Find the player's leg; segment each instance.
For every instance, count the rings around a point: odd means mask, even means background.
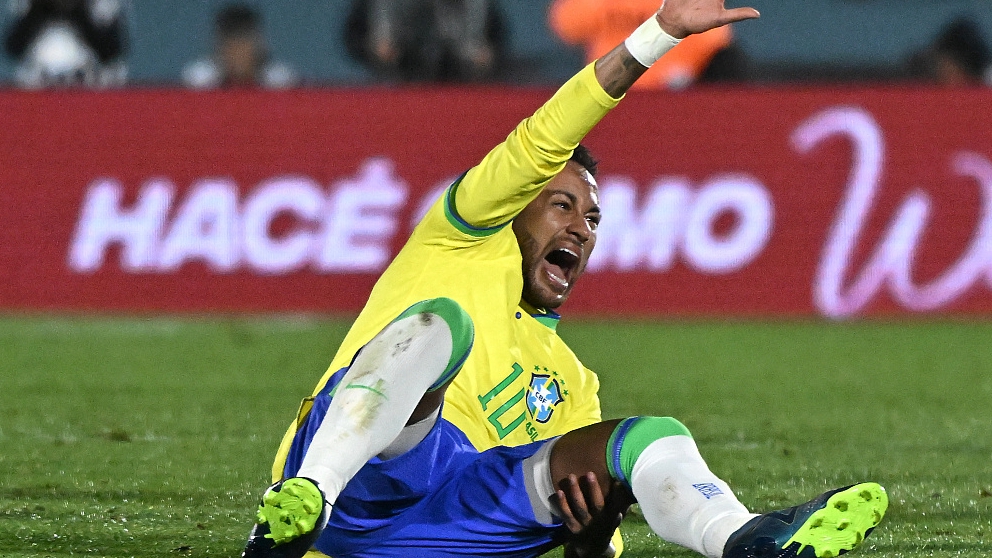
[[[605,422],[568,433],[558,440],[551,453],[549,467],[551,478],[556,485],[572,474],[581,475],[588,471],[595,473],[605,494],[609,492],[611,478],[618,480],[630,488],[651,528],[662,538],[714,558],[807,557],[826,558],[839,555],[858,546],[866,535],[879,523],[888,504],[884,489],[871,482],[826,493],[801,506],[762,515],[752,514],[738,501],[727,484],[712,473],[700,455],[687,429],[673,418],[635,417],[626,420]]]
[[[474,329],[470,317],[452,299],[440,298],[417,303],[400,315],[359,351],[335,390],[325,415],[310,440],[296,475],[270,487],[263,496],[255,526],[243,556],[272,558],[301,557],[319,535],[330,515],[330,508],[347,483],[372,457],[382,454],[395,455],[416,445],[427,433],[436,420],[444,389],[460,368],[472,347]]]
[[[474,331],[471,320],[456,302],[445,297],[417,303],[406,310],[360,350],[340,384],[321,426],[312,440],[297,475],[317,480],[328,498],[333,498],[368,459],[386,450],[403,431],[405,425],[429,419],[439,408],[443,395],[442,387],[448,384],[460,368],[472,346]],[[343,455],[342,447],[348,448],[348,455]]]
[[[709,556],[719,556],[728,537],[754,516],[736,499],[728,486],[710,471],[700,456],[687,429],[675,419],[654,417],[636,417],[620,421],[612,421],[580,429],[565,435],[558,441],[552,454],[551,472],[554,479],[566,478],[569,473],[581,473],[585,470],[593,471],[605,491],[613,478],[630,487],[652,529],[662,538]]]

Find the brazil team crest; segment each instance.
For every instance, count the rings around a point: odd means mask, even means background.
[[[557,380],[548,375],[532,373],[532,378],[528,390],[526,401],[527,408],[532,417],[539,423],[546,423],[551,417],[555,406],[563,401],[562,391]]]

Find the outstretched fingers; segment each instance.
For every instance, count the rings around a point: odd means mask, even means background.
[[[750,7],[745,7],[726,9],[723,0],[665,0],[657,14],[658,21],[664,31],[673,37],[680,39],[692,34],[701,33],[725,25],[748,19],[753,19],[760,16],[758,11]]]
[[[749,7],[742,7],[725,10],[721,19],[720,26],[750,19],[755,19],[760,17],[760,13],[756,9]]]

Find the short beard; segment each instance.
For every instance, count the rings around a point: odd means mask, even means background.
[[[568,294],[560,296],[555,296],[553,300],[549,302],[541,300],[535,289],[532,281],[525,275],[522,296],[522,300],[536,309],[554,310],[561,306],[567,298]]]
[[[549,304],[542,300],[535,285],[534,276],[535,270],[539,262],[533,262],[529,270],[527,261],[523,259],[523,254],[540,254],[539,247],[533,237],[515,230],[520,251],[522,256],[522,265],[521,272],[523,281],[522,300],[534,308],[545,309],[553,309],[559,307],[564,300],[563,298],[557,299]]]

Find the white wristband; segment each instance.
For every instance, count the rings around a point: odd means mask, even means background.
[[[652,16],[642,24],[626,39],[624,44],[633,57],[641,64],[646,67],[650,67],[666,53],[679,43],[681,39],[676,39],[663,30],[657,20],[657,16]]]

